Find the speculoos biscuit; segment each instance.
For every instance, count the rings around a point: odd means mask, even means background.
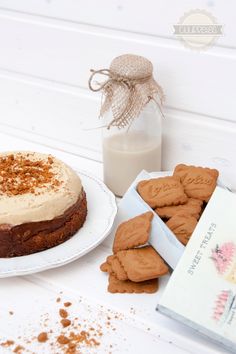
[[[217,184],[217,180],[219,173],[216,169],[205,168],[201,167],[191,166],[180,164],[175,167],[173,175],[180,177],[185,192],[189,197],[199,199],[203,201],[208,202],[211,196],[214,191]]]
[[[124,269],[127,274],[129,280],[136,282],[140,282],[160,277],[168,273],[168,267],[159,254],[155,251],[153,247],[149,246],[144,247],[122,251],[117,252],[117,257]]]
[[[185,212],[193,216],[197,219],[199,220],[202,209],[203,201],[196,199],[192,198],[188,198],[187,202],[185,204],[173,206],[168,206],[157,208],[156,207],[155,211],[161,218],[168,219],[175,215],[176,213],[181,212]]]
[[[111,293],[153,293],[157,291],[158,289],[158,279],[154,279],[141,282],[137,283],[138,282],[133,282],[129,280],[124,281],[120,280],[119,280],[113,275],[109,275],[109,279],[108,290]]]
[[[145,202],[152,208],[162,207],[167,206],[183,204],[187,202],[187,196],[184,191],[184,189],[180,181],[180,176],[166,176],[168,177],[163,177],[140,181],[137,186],[137,190],[140,195]]]
[[[113,252],[115,253],[121,250],[124,250],[140,246],[146,244],[149,238],[150,231],[151,227],[151,222],[154,214],[150,211],[145,213],[144,213],[135,217],[124,222],[119,225],[115,234],[115,237],[113,245]]]
[[[169,219],[166,224],[175,235],[182,244],[186,245],[188,242],[197,224],[197,219],[193,216],[189,214],[183,212],[179,212]]]

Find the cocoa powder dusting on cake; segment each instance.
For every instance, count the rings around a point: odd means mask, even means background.
[[[28,158],[20,153],[16,153],[0,157],[0,195],[5,195],[10,196],[26,194],[26,193],[39,194],[39,189],[40,189],[49,185],[53,189],[57,189],[61,183],[55,176],[52,170],[53,158],[50,157],[46,160],[37,159],[39,160],[32,160],[29,158],[30,154],[28,154]]]

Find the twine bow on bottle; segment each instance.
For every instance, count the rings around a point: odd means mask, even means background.
[[[115,84],[126,85],[129,89],[133,88],[136,84],[142,84],[149,80],[153,76],[151,75],[150,75],[138,78],[133,78],[125,76],[120,75],[108,69],[104,69],[96,70],[91,69],[90,71],[92,72],[91,76],[90,76],[88,84],[90,89],[91,90],[95,92],[102,90],[105,86],[113,83]],[[93,79],[96,74],[99,74],[107,76],[109,78],[104,82],[102,83],[96,88],[93,87],[92,84]]]
[[[154,100],[157,104],[161,112],[161,106],[164,99],[164,95],[162,89],[153,78],[153,68],[151,62],[144,58],[139,56],[127,54],[116,58],[112,61],[110,69],[91,70],[92,73],[89,79],[88,83],[90,90],[95,92],[102,91],[105,98],[100,110],[100,116],[103,116],[110,108],[114,119],[108,124],[108,128],[115,126],[121,128],[131,124],[132,120],[138,116],[144,107],[150,100]],[[93,86],[93,80],[96,74],[107,76],[107,80],[98,84],[97,88]],[[160,102],[157,101],[155,96],[158,96]]]

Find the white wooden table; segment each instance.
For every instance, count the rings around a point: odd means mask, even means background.
[[[18,344],[28,348],[25,344],[25,338],[30,338],[47,329],[43,326],[45,316],[49,316],[50,328],[58,328],[58,310],[62,305],[56,302],[57,297],[61,297],[62,302],[69,301],[73,303],[69,309],[70,317],[79,317],[82,322],[86,321],[92,325],[98,324],[102,326],[103,335],[100,339],[101,345],[95,349],[85,350],[81,353],[144,353],[147,349],[149,353],[177,354],[188,353],[224,353],[224,351],[198,335],[194,332],[156,312],[155,307],[168,279],[162,279],[159,292],[155,294],[111,294],[107,292],[107,276],[99,271],[99,266],[110,252],[113,237],[112,233],[102,244],[90,253],[68,265],[28,276],[0,279],[0,332],[1,342],[7,339],[13,339]],[[87,158],[83,158],[64,150],[63,142],[60,149],[48,147],[46,143],[37,144],[11,134],[0,133],[0,144],[1,150],[28,149],[51,153],[60,158],[74,167],[90,171],[102,179],[102,164]],[[45,353],[60,353],[54,349],[48,349],[47,344],[41,344],[34,340],[34,352],[38,354]],[[7,353],[12,352],[14,346],[7,348],[0,347],[0,353]],[[107,326],[107,317],[111,323],[111,328]]]

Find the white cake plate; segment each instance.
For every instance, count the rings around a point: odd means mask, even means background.
[[[47,250],[29,255],[25,256],[9,258],[0,258],[0,278],[30,274],[57,267],[64,265],[81,257],[95,248],[109,235],[117,212],[117,208],[115,198],[112,192],[105,186],[103,182],[98,179],[87,172],[82,171],[78,171],[87,196],[88,208],[88,214],[83,227],[71,238],[62,244]]]

